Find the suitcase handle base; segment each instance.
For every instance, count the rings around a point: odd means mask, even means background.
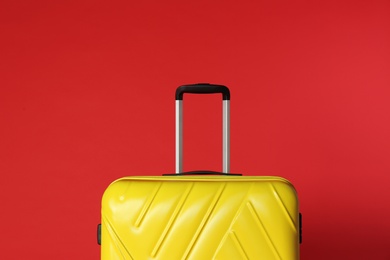
[[[187,175],[185,176],[192,175],[215,175],[232,176],[242,176],[242,174],[236,173],[229,173],[213,171],[204,170],[201,170],[197,171],[190,171],[177,173],[169,174],[163,174],[163,176],[174,176]]]

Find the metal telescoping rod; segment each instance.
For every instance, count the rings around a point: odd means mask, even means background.
[[[176,154],[176,173],[181,173],[183,169],[183,109],[182,100],[176,100],[176,131],[175,129],[176,135],[176,150],[175,148]]]
[[[230,100],[223,100],[223,172],[225,173],[229,173],[230,171]]]
[[[222,167],[224,173],[230,173],[230,100],[223,100],[223,136],[222,134],[223,142],[223,163]],[[182,100],[176,100],[176,150],[175,148],[176,154],[176,173],[181,173],[183,170],[183,105]]]

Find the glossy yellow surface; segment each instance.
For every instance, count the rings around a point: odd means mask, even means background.
[[[102,244],[101,259],[107,260],[126,259],[165,259],[169,260],[182,259],[197,259],[201,260],[214,259],[267,259],[299,259],[299,237],[298,202],[295,190],[287,180],[278,177],[206,176],[166,176],[162,177],[128,177],[117,180],[108,187],[104,194],[102,202]]]

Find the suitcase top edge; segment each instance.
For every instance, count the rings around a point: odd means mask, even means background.
[[[205,175],[199,176],[193,176],[186,175],[182,176],[129,176],[123,177],[118,179],[113,182],[114,183],[121,181],[155,181],[186,182],[192,182],[190,181],[199,182],[282,182],[292,186],[291,182],[286,179],[282,177],[276,176],[203,176]]]

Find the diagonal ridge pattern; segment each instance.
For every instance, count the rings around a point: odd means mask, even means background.
[[[132,260],[133,258],[125,244],[120,237],[112,224],[107,217],[103,216],[109,236],[113,241],[115,241],[117,242],[113,244],[117,246],[116,247],[117,251],[121,254],[122,258],[123,259],[127,259]]]
[[[291,228],[296,232],[297,232],[296,224],[295,224],[290,212],[289,211],[286,206],[281,197],[277,191],[275,187],[272,183],[269,183],[270,189],[271,189],[278,204],[281,210],[284,214],[286,217],[286,218],[290,224]]]
[[[157,195],[160,188],[162,184],[163,183],[158,183],[152,192],[150,198],[146,200],[142,209],[134,225],[135,227],[139,227],[141,224],[149,209],[156,196]]]
[[[222,194],[225,188],[225,183],[221,183],[220,187],[219,188],[215,194],[201,222],[198,227],[183,256],[183,259],[187,259],[188,256],[193,248],[201,233],[204,228],[207,224],[210,218],[210,217],[214,210],[216,205],[219,201]]]
[[[260,217],[256,212],[251,202],[247,201],[247,206],[253,218],[257,224],[257,225],[263,234],[267,241],[274,254],[276,260],[277,259],[282,259],[277,249],[276,248],[275,244],[272,240],[269,233],[268,234],[267,230],[264,225],[263,222]]]
[[[186,199],[190,192],[193,186],[193,183],[188,183],[186,189],[182,195],[166,226],[160,237],[151,254],[153,258],[154,257],[155,257],[161,247],[163,243],[166,239],[168,234],[172,228],[178,215],[186,200]]]
[[[240,259],[249,259],[249,258],[246,253],[241,242],[239,240],[235,232],[229,232],[229,236],[230,236],[235,246],[235,247],[239,253],[241,257]]]

